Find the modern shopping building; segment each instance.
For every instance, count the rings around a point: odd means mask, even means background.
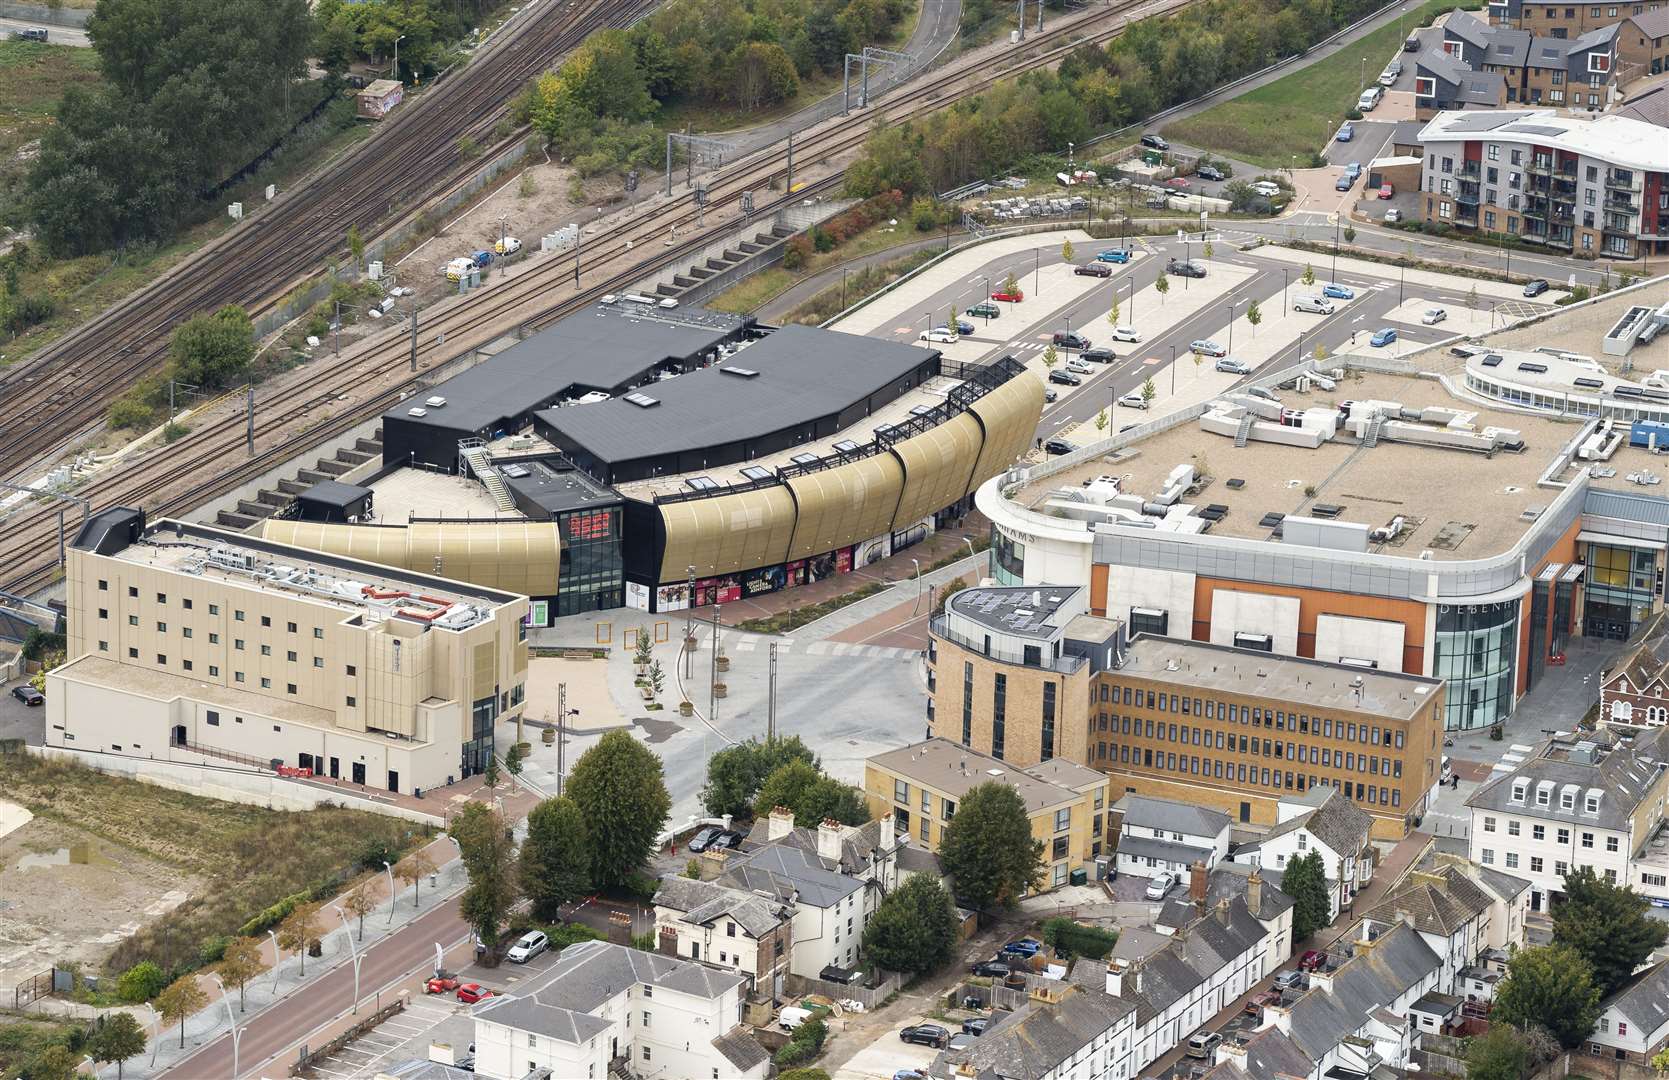
[[[1443,682],[1440,726],[1475,730],[1505,719],[1574,635],[1630,638],[1662,607],[1669,514],[1655,441],[1637,422],[1668,408],[1645,395],[1668,392],[1615,373],[1618,359],[1568,361],[1593,365],[1557,390],[1536,380],[1552,375],[1561,356],[1546,352],[1478,349],[1464,365],[1445,347],[1386,365],[1408,374],[1352,370],[1344,381],[1265,377],[1275,402],[1236,391],[1050,462],[1006,473],[981,487],[975,504],[993,523],[992,574],[1000,585],[1087,587],[1089,613],[1124,622],[1131,637],[1144,632]],[[1502,335],[1516,341],[1558,340],[1588,327],[1594,346],[1613,341],[1646,371],[1663,352],[1664,338],[1645,346],[1640,331],[1662,292],[1641,287]],[[940,662],[936,723],[948,736],[945,689],[957,681]]]
[[[1564,116],[1550,110],[1466,110],[1438,112],[1419,134],[1424,153],[1420,213],[1425,222],[1516,237],[1576,255],[1628,259],[1669,254],[1669,128],[1619,113],[1586,119]]]
[[[666,309],[611,297],[394,408],[384,416],[384,476],[370,481],[380,518],[370,524],[276,521],[262,526],[272,539],[518,590],[531,597],[531,625],[544,626],[562,615],[618,607],[667,612],[704,605],[800,586],[859,568],[907,547],[968,512],[976,486],[1015,463],[1030,447],[1043,402],[1043,384],[1010,357],[982,366],[945,361],[937,350],[800,326],[775,329],[695,308]]]
[[[523,709],[528,658],[525,636],[526,597],[365,561],[324,554],[181,521],[147,522],[142,510],[111,509],[92,516],[68,551],[66,590],[69,662],[47,674],[46,744],[84,752],[213,765],[285,766],[389,791],[408,792],[439,786],[483,770],[493,752],[494,723]]]

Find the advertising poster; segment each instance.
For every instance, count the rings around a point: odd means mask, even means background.
[[[746,571],[741,577],[742,595],[748,597],[760,595],[776,591],[783,588],[786,579],[784,566],[773,566]]]
[[[664,612],[686,610],[689,606],[689,587],[687,583],[682,582],[673,584],[660,586],[657,590],[655,611]]]
[[[530,627],[545,627],[549,625],[549,602],[545,600],[531,600],[526,622]]]
[[[842,574],[851,572],[853,568],[853,561],[854,547],[838,548],[833,554],[835,562],[835,572]]]

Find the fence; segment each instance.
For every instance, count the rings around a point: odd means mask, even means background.
[[[406,996],[402,997],[351,1027],[320,1048],[310,1051],[304,1046],[296,1063],[289,1068],[288,1075],[294,1077],[310,1069],[384,1021],[406,1009]]]
[[[877,1008],[902,985],[903,977],[900,973],[888,973],[874,988],[833,982],[792,974],[786,975],[784,983],[785,989],[792,995],[817,994],[828,997],[836,1001],[853,1000],[860,1002],[866,1011],[872,1011]]]
[[[50,968],[25,979],[14,986],[14,1008],[21,1010],[38,999],[51,995],[54,991],[55,968]]]

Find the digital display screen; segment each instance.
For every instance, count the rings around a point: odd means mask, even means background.
[[[570,515],[567,524],[569,540],[589,540],[608,539],[611,534],[610,511],[604,511]]]

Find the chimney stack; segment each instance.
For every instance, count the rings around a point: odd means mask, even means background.
[[[1203,916],[1206,910],[1208,887],[1208,876],[1204,862],[1197,859],[1191,866],[1189,882],[1190,896],[1195,908],[1196,914]]]
[[[768,826],[767,839],[773,841],[779,840],[789,835],[794,827],[794,816],[792,810],[781,806],[777,806],[772,809],[768,819]]]
[[[823,859],[838,863],[841,855],[841,841],[842,827],[838,821],[826,818],[819,825],[817,835],[818,854]]]
[[[895,823],[891,812],[884,812],[880,818],[879,845],[883,852],[892,850],[896,842]]]
[[[631,942],[632,918],[630,914],[622,912],[610,912],[608,919],[608,940],[612,943],[624,946],[629,946]]]
[[[1248,909],[1254,918],[1260,918],[1263,880],[1255,867],[1247,880],[1247,889],[1246,896]]]

